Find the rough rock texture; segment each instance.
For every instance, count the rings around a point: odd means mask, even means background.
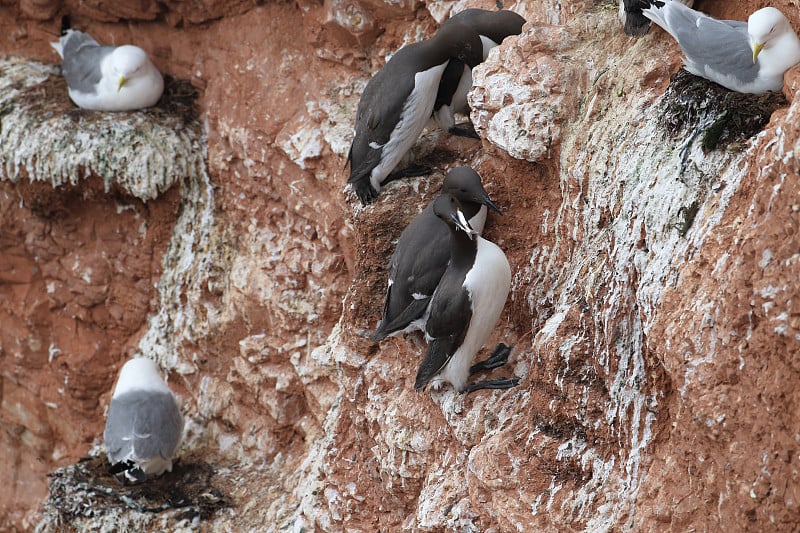
[[[0,2],[0,53],[54,62],[47,43],[64,13],[103,42],[138,42],[151,53],[159,68],[199,88],[198,104],[207,138],[197,141],[203,165],[176,174],[152,195],[137,195],[118,169],[107,175],[89,162],[77,179],[59,180],[35,159],[20,159],[0,175],[0,416],[1,426],[0,521],[18,529],[100,529],[114,523],[162,529],[337,531],[793,530],[800,521],[797,427],[800,338],[799,170],[800,67],[786,75],[787,106],[777,110],[758,136],[721,135],[727,141],[710,149],[703,141],[720,116],[702,83],[688,97],[670,77],[681,65],[676,45],[657,29],[638,41],[622,35],[614,3],[542,1],[510,6],[530,20],[521,36],[508,39],[474,72],[473,119],[483,141],[455,139],[433,129],[418,146],[418,157],[438,170],[430,177],[391,184],[373,207],[359,208],[342,171],[358,97],[367,79],[399,45],[426,37],[451,13],[469,6],[493,7],[494,2],[309,1],[258,3],[108,2]],[[461,396],[450,391],[416,394],[412,383],[424,344],[415,335],[372,346],[365,337],[380,317],[387,259],[404,224],[437,192],[444,170],[462,163],[476,167],[505,215],[491,217],[485,234],[507,251],[513,274],[512,292],[493,338],[514,345],[511,364],[495,373],[523,377],[516,389]],[[46,472],[75,462],[98,443],[117,368],[134,353],[154,357],[166,369],[188,417],[183,461],[210,468],[228,506],[198,516],[101,505],[91,516],[69,513],[102,481],[73,467],[59,470],[49,502]],[[696,5],[718,17],[745,19],[757,5],[743,0],[714,5]],[[43,90],[54,112],[96,121],[96,115],[71,109],[65,92]],[[776,2],[800,29],[796,6],[787,0]],[[42,86],[33,74],[24,85]],[[63,490],[71,474],[74,492]]]

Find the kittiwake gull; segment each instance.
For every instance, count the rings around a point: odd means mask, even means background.
[[[67,29],[58,41],[50,44],[62,58],[62,72],[67,82],[70,99],[78,106],[85,109],[104,111],[129,111],[153,106],[163,94],[164,84],[161,74],[142,49],[134,45],[112,46],[103,46],[90,36],[83,32]]]
[[[749,17],[748,22],[715,19],[692,9],[675,0],[648,0],[650,6],[642,11],[644,15],[660,26],[677,40],[685,56],[685,69],[691,73],[713,81],[733,91],[744,93],[761,93],[782,90],[784,73],[800,61],[800,41],[785,16],[777,8],[767,7],[757,10]]]
[[[114,474],[123,474],[128,481],[142,481],[148,476],[157,476],[172,470],[172,460],[181,442],[183,427],[183,418],[174,395],[162,378],[154,361],[147,358],[134,358],[125,363],[121,371],[111,399],[104,434],[105,447]]]

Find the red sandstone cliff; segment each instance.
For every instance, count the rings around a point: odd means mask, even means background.
[[[800,520],[797,445],[800,259],[798,166],[800,68],[786,75],[787,106],[777,111],[759,136],[705,152],[700,143],[703,121],[671,128],[662,117],[676,112],[665,93],[680,62],[676,45],[657,28],[638,42],[621,33],[614,4],[549,1],[510,6],[530,20],[521,37],[507,40],[474,74],[473,118],[483,141],[460,140],[432,131],[419,146],[420,155],[442,170],[465,163],[478,169],[505,216],[490,218],[485,234],[507,251],[513,274],[513,290],[493,339],[514,345],[510,370],[523,378],[518,388],[502,392],[416,394],[412,387],[421,348],[413,339],[394,339],[373,347],[363,336],[379,319],[387,258],[403,226],[436,192],[442,174],[390,186],[373,207],[362,209],[344,191],[344,161],[360,90],[391,49],[429,35],[452,9],[494,2],[348,2],[120,2],[0,2],[0,53],[54,63],[49,45],[63,12],[104,43],[140,43],[162,70],[197,87],[200,120],[178,139],[160,143],[170,175],[156,181],[152,171],[100,173],[97,160],[60,159],[57,145],[18,140],[33,157],[0,169],[0,521],[10,529],[88,527],[89,523],[158,529],[175,527],[180,512],[139,513],[121,508],[91,517],[61,517],[46,500],[50,470],[76,462],[99,440],[114,378],[124,360],[136,352],[158,358],[188,414],[184,462],[211,465],[215,481],[232,505],[200,520],[207,530],[433,531],[792,530]],[[81,127],[87,127],[54,80],[30,91]],[[763,3],[698,1],[696,7],[719,17],[743,19]],[[793,1],[775,1],[799,30],[800,16]],[[0,108],[0,126],[11,127],[9,108]]]

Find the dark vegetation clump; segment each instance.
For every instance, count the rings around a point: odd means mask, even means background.
[[[188,124],[197,120],[198,114],[197,107],[195,101],[198,93],[194,86],[187,80],[177,79],[169,75],[164,75],[164,91],[161,97],[151,111],[157,114],[164,114],[175,117],[181,117],[184,123]]]
[[[715,83],[691,74],[681,68],[671,79],[670,85],[665,96],[666,105],[662,117],[665,126],[672,136],[685,135],[688,131],[691,136],[701,135],[702,147],[705,153],[718,149],[724,149],[748,139],[762,130],[775,110],[788,105],[786,98],[780,92],[760,94],[746,94],[730,91]]]

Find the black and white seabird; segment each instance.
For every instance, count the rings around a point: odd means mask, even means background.
[[[172,460],[181,442],[184,421],[175,397],[160,375],[156,363],[149,358],[134,358],[125,363],[121,371],[112,396],[104,432],[104,441],[112,473],[117,474],[125,480],[133,482],[143,481],[149,476],[157,476],[172,469]]]
[[[441,76],[448,62],[454,59],[462,61],[472,67],[482,61],[482,46],[480,38],[474,30],[459,24],[452,24],[446,29],[442,28],[430,39],[403,47],[374,75],[365,88],[358,105],[354,137],[348,156],[350,171],[348,181],[353,187],[361,203],[365,205],[375,200],[383,184],[397,178],[428,173],[418,168],[395,172],[395,168],[414,145],[432,113]]]
[[[460,61],[449,61],[441,79],[434,108],[434,118],[441,128],[455,135],[478,137],[472,127],[456,127],[454,113],[469,114],[467,95],[472,85],[471,68]],[[483,47],[483,61],[487,58],[490,50],[500,44],[508,36],[521,34],[525,19],[513,11],[505,10],[493,11],[471,8],[462,11],[445,21],[442,28],[452,24],[462,24],[470,27],[480,35]]]
[[[450,256],[450,229],[434,213],[434,202],[431,202],[402,232],[389,265],[389,278],[382,318],[378,328],[370,337],[375,343],[391,335],[424,329],[427,309],[434,291],[446,269]],[[480,235],[484,226],[488,208],[501,212],[488,195],[477,172],[469,167],[455,167],[444,177],[440,194],[450,194],[458,199],[470,226]]]
[[[62,72],[67,83],[69,96],[74,103],[81,108],[102,111],[125,111],[141,109],[156,105],[164,90],[163,78],[144,50],[137,46],[130,45],[116,46],[103,46],[86,33],[68,29],[69,20],[66,16],[62,24],[62,35],[58,42],[49,43],[62,58]]]
[[[648,0],[619,0],[619,17],[622,23],[624,32],[630,36],[639,37],[643,36],[649,31],[651,23],[650,19],[643,14],[643,10],[650,6]],[[684,4],[691,7],[694,0],[679,0]]]
[[[417,373],[414,387],[418,392],[430,384],[436,389],[449,382],[458,392],[467,393],[482,389],[503,389],[515,386],[520,378],[503,378],[467,384],[470,374],[504,365],[511,351],[506,345],[500,344],[489,358],[474,365],[471,364],[474,357],[488,339],[501,314],[510,288],[511,270],[505,255],[497,245],[479,236],[469,226],[458,200],[450,194],[438,196],[434,203],[434,213],[448,224],[451,233],[450,248],[451,258],[446,270],[433,295],[425,328],[428,348]]]

